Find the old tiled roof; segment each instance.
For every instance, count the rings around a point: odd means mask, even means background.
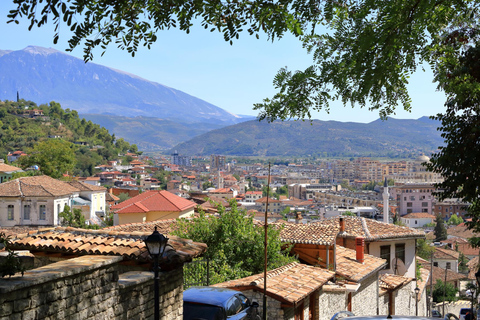
[[[433,273],[432,278],[434,285],[438,279],[439,280],[444,281],[445,277],[445,269],[433,266]],[[467,275],[461,274],[453,271],[449,269],[447,269],[447,282],[451,282],[460,280],[468,278],[467,277]],[[429,261],[417,259],[417,260],[421,265],[424,268],[430,271],[431,267],[431,265]]]
[[[77,189],[81,191],[106,191],[107,189],[105,187],[101,186],[92,185],[90,184],[78,181],[71,181],[66,183]]]
[[[66,182],[54,179],[48,176],[43,175],[39,176],[23,177],[0,184],[0,197],[18,197],[22,196],[29,197],[36,197],[40,196],[51,197],[68,195],[80,191]]]
[[[471,260],[467,262],[467,266],[469,270],[468,277],[468,279],[474,280],[476,279],[475,274],[479,269],[479,258],[478,256],[471,259]]]
[[[453,250],[444,248],[435,247],[434,255],[434,259],[439,259],[454,260],[458,260],[460,253]]]
[[[323,286],[328,280],[333,278],[334,274],[332,271],[294,262],[284,266],[267,272],[267,295],[286,303],[294,304],[302,300],[315,291]],[[259,274],[240,279],[233,280],[213,285],[213,286],[218,287],[242,289],[251,289],[263,292],[264,284],[264,273]]]
[[[257,203],[266,203],[267,201],[267,197],[263,197],[254,201]],[[279,200],[274,199],[270,198],[268,198],[268,202],[271,203],[281,203],[281,201]]]
[[[383,268],[386,263],[385,259],[378,258],[371,255],[365,254],[364,257],[364,264],[361,263],[356,260],[356,251],[351,249],[346,248],[336,245],[336,273],[341,276],[347,279],[358,283],[375,272]]]
[[[425,238],[424,232],[410,228],[382,222],[370,219],[359,217],[344,217],[345,223],[345,232],[339,235],[340,227],[339,217],[334,217],[317,222],[304,225],[298,224],[285,225],[285,227],[281,234],[282,241],[294,243],[317,244],[332,245],[337,236],[344,237],[363,237],[367,241],[372,241],[382,239],[409,238]]]
[[[217,189],[209,191],[208,193],[214,193],[212,194],[219,193],[232,193],[234,192],[230,189],[232,188],[220,188],[222,189]]]
[[[146,248],[143,240],[154,231],[151,229],[147,232],[122,232],[107,230],[94,230],[58,227],[56,228],[48,228],[32,231],[26,234],[21,234],[11,240],[10,248],[14,250],[25,250],[78,255],[111,255],[122,256],[124,260],[134,260],[140,262],[148,262],[150,257]],[[199,243],[173,236],[169,236],[167,247],[160,263],[166,269],[175,265],[190,261],[195,257],[199,256],[204,253],[207,247],[204,243]]]
[[[332,245],[335,241],[338,230],[336,232],[331,230],[331,226],[328,226],[311,223],[309,224],[297,224],[289,223],[282,221],[284,227],[281,231],[280,236],[282,242],[295,243],[307,244],[328,245]]]
[[[416,213],[411,213],[404,216],[402,216],[402,218],[413,219],[419,219],[424,218],[435,219],[435,216],[430,214],[426,212],[414,212]]]
[[[420,293],[424,292],[426,286],[429,285],[430,281],[430,270],[422,267],[420,269],[420,278],[417,279],[417,286],[420,290]],[[416,298],[419,300],[421,299],[421,294],[418,294],[420,295]]]
[[[15,236],[18,234],[22,234],[30,232],[38,229],[38,227],[24,226],[16,226],[12,227],[0,227],[0,233],[4,233],[8,236]]]
[[[14,166],[8,165],[4,163],[0,163],[0,172],[13,172],[20,171],[23,169]]]
[[[480,236],[479,234],[475,234],[475,233],[468,229],[464,222],[458,225],[447,229],[447,233],[449,236],[453,236],[462,238],[466,239],[477,236]]]
[[[111,209],[120,214],[123,213],[150,212],[148,211],[165,212],[181,212],[197,206],[194,202],[183,198],[164,190],[160,191],[152,190],[140,194],[111,207]]]
[[[411,282],[414,278],[411,278],[399,275],[389,274],[384,274],[380,276],[379,281],[379,285],[381,289],[388,290],[394,290],[406,284]]]
[[[105,228],[102,230],[110,231],[114,231],[131,233],[136,232],[151,232],[156,226],[159,232],[165,235],[171,233],[176,228],[177,224],[177,219],[167,219],[165,220],[159,220],[146,222],[125,224]]]

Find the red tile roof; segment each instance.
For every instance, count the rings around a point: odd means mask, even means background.
[[[36,197],[43,196],[48,197],[69,195],[80,190],[66,182],[54,179],[48,176],[43,175],[39,176],[23,177],[0,184],[0,197],[18,197],[22,196],[29,197]]]
[[[404,216],[402,216],[402,218],[413,219],[419,219],[424,218],[433,219],[437,218],[435,216],[425,212],[418,212],[414,213],[410,213]]]
[[[0,172],[11,172],[20,171],[23,169],[13,166],[2,163],[0,163]]]
[[[394,290],[407,284],[414,280],[411,278],[399,275],[389,274],[384,274],[379,277],[379,284],[381,289],[388,290]]]
[[[361,263],[356,260],[356,251],[351,249],[345,248],[341,246],[337,245],[336,248],[336,273],[341,276],[347,279],[358,283],[362,281],[371,275],[375,272],[383,268],[386,264],[386,260],[371,255],[365,254],[364,257],[364,264]]]
[[[25,234],[20,234],[11,240],[10,248],[14,250],[25,250],[78,255],[113,255],[122,256],[124,260],[135,260],[141,262],[148,262],[150,258],[144,243],[144,238],[151,234],[153,229],[146,232],[121,232],[109,230],[92,230],[72,228],[56,227],[58,228],[48,228],[32,231]],[[205,252],[207,247],[204,243],[199,243],[173,236],[169,236],[167,248],[161,262],[162,265],[171,266],[179,262],[183,263],[189,261]]]
[[[454,260],[458,260],[460,253],[450,249],[444,248],[435,247],[435,250],[433,256],[436,259]]]
[[[160,191],[152,190],[140,194],[111,207],[111,209],[120,214],[125,213],[148,212],[152,211],[159,212],[181,212],[197,206],[194,202],[183,198],[164,190]]]
[[[295,262],[267,272],[267,295],[286,303],[290,304],[294,304],[302,300],[315,291],[323,286],[328,280],[333,278],[334,272],[323,269]],[[213,285],[215,287],[231,288],[239,290],[241,288],[246,289],[250,289],[263,292],[264,284],[264,273],[259,274],[240,279],[233,280]]]

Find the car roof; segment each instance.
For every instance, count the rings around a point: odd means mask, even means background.
[[[357,320],[377,319],[395,319],[402,320],[400,319],[411,320],[415,319],[418,320],[429,320],[434,319],[438,320],[438,318],[434,318],[418,316],[413,316],[393,315],[389,316],[385,315],[378,315],[374,316],[354,316],[346,318],[344,319],[352,320],[356,319]]]
[[[183,296],[183,302],[189,302],[206,304],[218,306],[225,306],[225,303],[233,296],[240,293],[240,292],[231,289],[212,287],[192,287],[184,291]]]

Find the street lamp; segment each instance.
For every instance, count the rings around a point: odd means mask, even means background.
[[[420,290],[417,286],[414,290],[415,291],[416,307],[416,316],[418,316],[418,297]]]
[[[162,234],[157,231],[156,225],[153,233],[147,237],[144,241],[148,251],[154,262],[154,294],[155,292],[154,300],[154,320],[159,320],[160,313],[159,310],[159,258],[163,255],[166,245],[169,239]]]

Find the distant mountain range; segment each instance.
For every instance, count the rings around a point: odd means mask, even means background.
[[[377,157],[406,157],[422,153],[429,155],[444,143],[437,128],[439,123],[426,117],[416,120],[403,120],[391,118],[385,121],[377,120],[367,124],[361,123],[315,120],[311,121],[278,121],[271,123],[250,121],[210,131],[172,148],[181,154],[192,155],[202,155],[217,154],[237,156],[289,156],[350,157],[366,156]]]
[[[254,117],[244,117],[235,115],[205,101],[170,87],[143,79],[137,76],[92,63],[86,63],[82,60],[56,50],[33,46],[17,51],[0,50],[0,100],[14,100],[18,90],[20,98],[33,101],[39,104],[54,101],[59,102],[64,109],[68,108],[76,110],[81,115],[88,114],[88,118],[95,122],[99,121],[110,123],[104,126],[118,136],[149,149],[165,149],[206,131],[252,119]],[[160,123],[171,123],[166,126],[154,126],[155,132],[149,132],[144,129],[139,132],[133,132],[136,124],[146,118],[156,119]],[[175,134],[182,131],[193,123],[197,123],[194,127],[174,139]],[[156,142],[156,138],[163,133],[173,137]],[[122,127],[117,127],[119,117],[123,117],[121,123]],[[113,119],[107,120],[110,115]]]
[[[14,100],[18,90],[20,98],[38,103],[59,102],[64,109],[69,108],[75,110],[83,117],[106,128],[116,136],[138,145],[139,149],[145,151],[166,151],[170,149],[186,155],[203,155],[214,154],[256,156],[304,156],[308,155],[329,156],[396,156],[419,153],[431,154],[443,141],[437,129],[438,123],[427,118],[415,120],[400,120],[391,118],[386,121],[378,120],[368,124],[327,121],[291,121],[270,123],[251,121],[255,117],[234,115],[205,101],[178,90],[123,72],[92,63],[85,64],[82,60],[56,50],[32,46],[18,51],[0,50],[0,100]]]

